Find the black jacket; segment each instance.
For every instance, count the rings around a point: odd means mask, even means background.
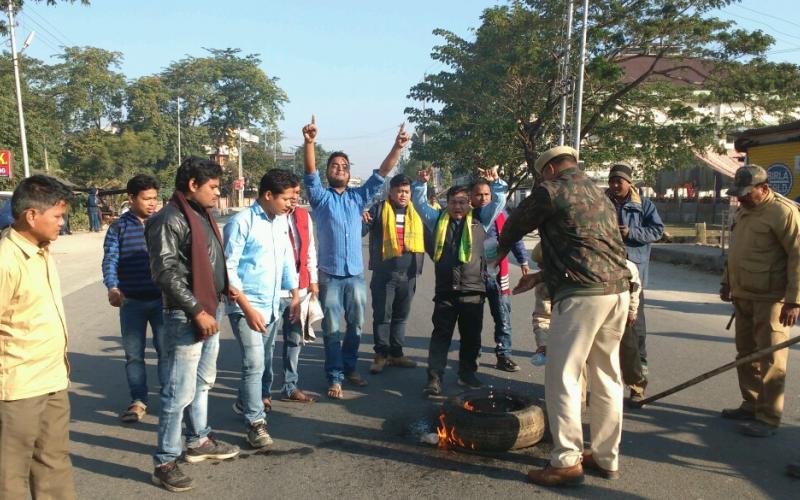
[[[161,210],[146,221],[145,234],[150,261],[150,268],[153,281],[162,291],[164,309],[182,309],[190,318],[204,310],[192,292],[191,263],[191,233],[188,221],[179,208],[172,203],[168,203]],[[221,293],[225,285],[225,263],[223,249],[213,232],[205,216],[190,201],[190,206],[198,211],[198,215],[205,230],[216,293]]]
[[[458,258],[458,246],[465,223],[461,224],[460,231],[453,234],[450,238],[446,238],[441,259],[435,263],[435,295],[458,293],[485,293],[486,264],[484,254],[485,231],[481,222],[478,218],[472,218],[472,251],[470,263],[461,263]]]
[[[384,202],[380,201],[371,207],[369,211],[371,218],[370,223],[362,223],[362,237],[369,233],[369,256],[368,269],[373,271],[380,270],[383,262],[382,257],[383,235],[382,216],[383,212]],[[414,259],[416,275],[421,275],[424,261],[424,253],[418,253],[411,256]],[[423,224],[423,231],[427,232]]]

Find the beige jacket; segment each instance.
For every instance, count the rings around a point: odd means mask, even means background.
[[[796,206],[790,201],[775,195],[771,190],[765,201],[755,208],[740,207],[736,212],[735,221],[731,231],[731,247],[726,261],[721,284],[729,286],[733,297],[748,300],[779,302],[800,304],[800,214]]]

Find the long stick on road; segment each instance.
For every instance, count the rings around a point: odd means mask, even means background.
[[[674,387],[649,397],[637,403],[631,402],[631,406],[639,408],[654,401],[658,400],[687,388],[738,366],[752,362],[779,350],[786,348],[796,343],[800,342],[800,335],[786,341],[752,353],[744,357],[731,362],[696,377]]]

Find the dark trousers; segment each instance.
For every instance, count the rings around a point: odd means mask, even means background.
[[[71,461],[69,457],[69,443],[68,428],[70,416],[70,407],[67,389],[53,393],[14,401],[0,401],[0,499],[25,499],[29,495],[35,499],[75,499],[75,494]]]
[[[632,326],[637,338],[638,342],[639,355],[642,363],[645,367],[647,364],[646,337],[646,324],[644,307],[645,303],[644,289],[642,289],[640,295],[640,299],[637,311],[637,319]]]
[[[403,349],[405,342],[405,335],[406,325],[416,287],[416,276],[408,277],[407,272],[392,273],[374,272],[370,284],[372,296],[374,351],[378,354],[385,356],[399,357],[403,356]]]
[[[428,363],[428,376],[442,378],[446,366],[448,353],[456,324],[458,325],[460,337],[459,362],[459,374],[477,372],[477,359],[481,346],[481,334],[485,296],[481,294],[457,294],[438,295],[434,298],[433,331],[429,346]]]

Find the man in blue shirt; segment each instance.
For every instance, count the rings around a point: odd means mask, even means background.
[[[159,182],[151,176],[141,174],[135,176],[128,181],[126,190],[130,201],[130,210],[110,225],[105,238],[102,267],[104,283],[108,290],[108,300],[111,306],[119,308],[122,341],[126,359],[126,374],[132,401],[121,415],[122,422],[134,423],[140,421],[146,412],[148,401],[148,392],[145,361],[146,331],[149,322],[153,336],[153,345],[158,356],[158,370],[160,386],[165,383],[167,364],[162,346],[162,304],[161,291],[151,280],[149,257],[144,234],[144,222],[157,211]]]
[[[267,431],[265,405],[262,399],[262,376],[266,368],[271,371],[276,331],[281,319],[280,294],[281,288],[293,290],[290,308],[290,322],[299,320],[299,292],[286,219],[280,216],[289,212],[298,182],[296,176],[287,170],[271,169],[260,180],[258,200],[248,209],[241,211],[231,218],[224,227],[224,249],[230,286],[238,297],[236,303],[229,302],[226,309],[233,331],[242,351],[242,379],[237,400],[234,404],[234,411],[244,416],[248,431],[246,440],[254,448],[261,448],[273,443]]]
[[[403,149],[411,138],[402,125],[390,151],[378,170],[359,188],[349,188],[350,164],[347,155],[341,152],[333,152],[328,159],[326,173],[329,186],[325,188],[322,184],[316,166],[314,141],[318,132],[313,115],[311,122],[303,128],[305,173],[304,181],[318,233],[320,298],[324,315],[322,325],[325,350],[325,370],[329,385],[328,397],[340,400],[343,396],[341,384],[345,378],[356,387],[363,387],[368,383],[355,371],[366,302],[366,285],[364,280],[361,241],[362,212],[384,184],[386,178],[399,159]],[[345,326],[340,322],[344,314]]]

